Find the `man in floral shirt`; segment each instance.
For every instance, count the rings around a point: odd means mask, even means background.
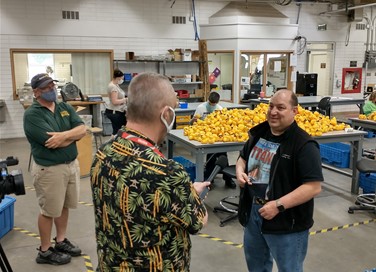
[[[120,129],[114,140],[103,145],[98,151],[94,159],[91,170],[91,181],[95,210],[96,232],[98,259],[98,271],[189,271],[191,242],[189,235],[198,233],[207,221],[207,213],[204,205],[198,195],[210,182],[191,182],[188,174],[180,164],[172,160],[167,159],[159,150],[157,144],[162,142],[168,131],[172,128],[175,117],[176,95],[172,86],[166,77],[153,73],[143,73],[134,78],[129,86],[128,97],[127,126]]]

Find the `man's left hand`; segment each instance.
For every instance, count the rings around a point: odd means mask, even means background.
[[[66,141],[66,137],[64,132],[47,132],[47,133],[50,137],[45,143],[45,147],[52,149],[55,149],[61,147],[64,142]]]

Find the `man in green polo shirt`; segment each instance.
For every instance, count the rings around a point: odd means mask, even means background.
[[[31,146],[31,150],[34,161],[32,171],[33,181],[40,208],[40,213],[38,217],[38,225],[41,244],[36,260],[37,263],[42,263],[59,265],[69,263],[72,256],[80,256],[82,251],[65,237],[68,223],[69,209],[77,207],[79,191],[80,171],[78,162],[76,158],[78,153],[76,144],[86,133],[85,125],[72,106],[63,102],[57,102],[55,83],[53,79],[46,74],[38,74],[32,78],[31,83],[35,100],[31,106],[24,113],[24,132]],[[51,244],[51,235],[53,223],[56,227],[55,248]]]

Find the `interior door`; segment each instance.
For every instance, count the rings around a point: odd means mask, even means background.
[[[309,48],[307,51],[308,56],[307,61],[307,69],[308,73],[315,73],[318,75],[317,84],[317,96],[326,96],[333,95],[333,61],[334,63],[333,55],[334,57],[333,47],[334,47],[332,43],[326,43],[322,44],[319,43],[315,44],[310,44]]]

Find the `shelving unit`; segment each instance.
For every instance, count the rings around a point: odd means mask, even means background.
[[[114,68],[120,69],[123,73],[132,75],[144,72],[156,72],[168,76],[172,80],[179,80],[179,82],[173,81],[171,82],[175,90],[187,90],[189,94],[189,97],[180,97],[179,101],[196,102],[203,101],[204,96],[201,94],[197,97],[195,93],[195,89],[204,89],[204,82],[196,80],[200,74],[200,61],[177,61],[155,60],[114,60]],[[120,87],[127,92],[129,82],[124,82]]]

